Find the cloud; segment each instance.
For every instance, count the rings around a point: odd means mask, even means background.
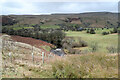
[[[5,14],[30,14],[31,12],[31,14],[35,12],[36,10],[35,6],[32,6],[34,5],[30,2],[27,2],[22,0],[20,1],[17,0],[12,2],[7,1],[9,2],[3,2],[2,5],[2,13]]]
[[[6,0],[1,2],[2,8],[2,14],[18,14],[16,15],[22,14],[20,15],[25,14],[35,14],[33,15],[39,14],[37,15],[42,14],[58,13],[76,13],[91,12],[98,12],[102,11],[113,12],[117,12],[118,8],[118,2],[33,2],[29,0],[30,1],[26,0],[28,1],[23,0],[25,1],[21,0],[14,0],[8,1]]]
[[[75,12],[79,13],[88,12],[97,12],[104,11],[113,12],[117,12],[118,8],[118,3],[106,2],[80,2],[78,3],[67,3],[67,4],[62,6],[61,9],[62,9],[67,12]]]

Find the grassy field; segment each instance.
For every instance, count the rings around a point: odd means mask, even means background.
[[[52,29],[56,29],[60,27],[61,26],[51,25],[41,25],[43,26],[39,26],[43,29],[52,28]]]
[[[82,55],[78,54],[74,55],[67,55],[64,57],[55,57],[48,59],[50,60],[44,63],[46,64],[37,65],[30,63],[29,64],[23,63],[25,61],[23,61],[20,63],[14,62],[16,63],[9,63],[7,66],[8,69],[3,72],[2,77],[5,78],[37,78],[118,78],[118,58],[116,54],[115,55],[107,54],[95,53],[91,53],[93,54],[86,54]],[[15,69],[15,71],[12,70]]]
[[[13,29],[15,30],[24,29],[29,29],[34,27],[14,27]]]
[[[98,51],[99,52],[108,52],[106,49],[106,47],[111,46],[116,46],[117,48],[118,40],[118,35],[117,34],[113,34],[105,35],[99,34],[101,33],[100,30],[97,30],[96,33],[98,34],[90,34],[86,33],[86,31],[79,32],[73,31],[64,32],[66,33],[66,36],[73,37],[81,37],[82,39],[83,40],[87,42],[88,43],[88,47],[95,42],[98,43],[99,48]]]
[[[97,30],[96,31],[97,34],[102,34],[102,32],[109,32],[113,30],[113,28],[108,29],[104,28],[103,31],[101,28]]]

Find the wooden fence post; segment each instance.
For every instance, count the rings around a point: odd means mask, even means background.
[[[11,58],[9,58],[12,64],[12,58],[11,53],[10,51],[9,56]]]
[[[32,60],[34,64],[34,53],[32,53]]]
[[[42,63],[44,63],[44,52],[42,52]]]

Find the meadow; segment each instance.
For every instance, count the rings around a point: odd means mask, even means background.
[[[113,46],[117,47],[118,41],[118,34],[117,33],[106,35],[104,35],[100,34],[104,31],[100,30],[96,30],[96,34],[89,34],[85,32],[87,31],[81,31],[83,32],[77,31],[79,32],[75,31],[69,31],[65,32],[66,34],[66,36],[71,37],[81,37],[82,39],[83,40],[87,42],[88,43],[88,47],[90,47],[90,45],[94,44],[92,43],[97,43],[98,45],[98,51],[96,52],[103,52],[108,53],[107,49],[106,48],[106,47]]]
[[[61,26],[51,25],[42,25],[41,27],[42,29],[46,29],[50,28],[55,29],[59,28]]]

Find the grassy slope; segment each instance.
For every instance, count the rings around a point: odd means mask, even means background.
[[[62,78],[64,77],[65,78],[71,78],[69,77],[74,78],[103,78],[118,77],[118,61],[117,56],[114,55],[114,56],[106,54],[96,53],[92,54],[78,55],[67,56],[66,58],[59,60],[61,59],[58,59],[54,62],[53,62],[52,66],[53,74],[55,74],[54,76],[59,78],[63,77]]]
[[[96,30],[97,35],[98,34],[102,34],[102,32],[108,32],[113,31],[113,28],[108,29],[104,28],[103,30],[101,29]]]
[[[26,64],[23,65],[22,63],[18,63],[18,68],[16,65],[16,69],[15,73],[12,73],[10,72],[12,72],[13,71],[7,72],[6,70],[6,74],[3,74],[3,77],[17,77],[15,78],[19,77],[34,78],[117,78],[118,76],[118,59],[117,55],[103,54],[99,53],[96,53],[92,54],[76,55],[68,55],[63,58],[61,56],[61,58],[56,57],[55,59],[55,57],[50,59],[49,62],[48,62],[43,65],[38,66],[38,67],[31,64],[31,66],[29,63],[29,66]],[[17,75],[15,74],[17,72],[18,72]],[[21,66],[22,65],[24,66]],[[10,74],[7,73],[10,73]]]
[[[39,26],[43,29],[50,28],[54,29],[59,28],[59,26],[53,25],[41,25],[43,26]]]
[[[84,31],[82,32],[78,32],[72,31],[74,32],[70,31],[67,31],[69,32],[65,32],[67,36],[77,37],[81,37],[82,39],[83,40],[87,42],[89,46],[94,42],[97,42],[99,47],[99,52],[107,52],[106,47],[113,45],[117,46],[118,42],[118,38],[117,34],[113,35],[111,34],[103,36],[102,34],[88,34]],[[97,33],[101,33],[99,31],[99,29]]]
[[[60,24],[64,24],[62,23],[68,24],[64,21],[68,18],[81,18],[79,19],[80,23],[77,22],[79,21],[74,21],[73,19],[72,23],[76,23],[81,24],[82,22],[82,25],[86,23],[91,25],[88,26],[95,27],[106,27],[106,26],[110,27],[112,23],[112,26],[117,26],[117,22],[118,18],[117,20],[117,15],[116,13],[112,13],[100,12],[101,13],[97,12],[99,13],[89,13],[73,14],[66,14],[65,16],[65,14],[49,15],[11,15],[11,17],[13,17],[20,22],[18,23],[21,24],[40,24],[40,22],[44,22],[44,24],[51,25]],[[70,24],[70,22],[67,23]]]
[[[15,30],[24,29],[29,29],[34,27],[14,27],[13,29]]]

